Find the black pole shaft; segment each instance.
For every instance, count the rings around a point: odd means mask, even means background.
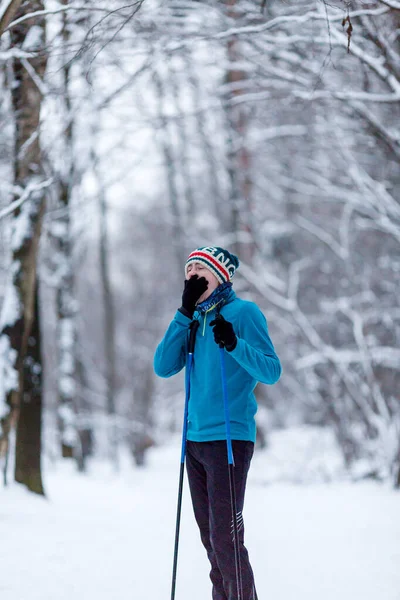
[[[171,600],[175,600],[176,580],[177,572],[178,550],[179,545],[180,523],[181,517],[182,495],[183,490],[184,470],[184,462],[181,463],[180,471],[179,486],[178,495],[177,512],[176,525],[175,540],[174,555],[173,570],[172,579]]]
[[[243,593],[241,569],[240,550],[240,543],[239,539],[237,507],[234,472],[234,464],[228,464],[229,474],[229,479],[230,493],[232,516],[233,541],[234,545],[235,566],[236,574],[237,590],[238,600],[243,600]]]
[[[175,599],[177,571],[179,540],[182,502],[183,490],[184,472],[186,449],[187,419],[190,391],[190,374],[192,365],[195,341],[197,330],[199,326],[199,320],[195,320],[191,322],[189,327],[190,331],[188,346],[188,356],[186,368],[186,386],[184,419],[182,437],[182,442],[181,461],[178,494],[176,526],[174,552],[172,580],[171,595],[171,600]]]

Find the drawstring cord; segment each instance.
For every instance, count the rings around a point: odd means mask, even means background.
[[[221,299],[221,300],[209,308],[209,309],[205,311],[204,316],[203,328],[202,333],[203,338],[205,334],[205,330],[207,319],[207,314],[213,310],[217,307],[219,307],[217,310],[217,317],[219,314],[221,309],[223,304],[224,304],[224,300]]]

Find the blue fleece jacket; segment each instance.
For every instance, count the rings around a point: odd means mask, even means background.
[[[256,436],[255,416],[257,405],[253,391],[257,383],[273,384],[277,382],[281,374],[281,366],[268,333],[267,321],[255,303],[238,299],[232,289],[220,312],[226,320],[231,322],[238,338],[237,344],[232,352],[225,351],[225,360],[232,439],[254,441]],[[187,440],[200,442],[226,439],[219,348],[215,342],[212,329],[208,324],[216,317],[216,308],[203,315],[195,311],[194,318],[199,319],[200,323],[196,338],[191,378],[187,436]],[[179,372],[186,365],[189,328],[191,320],[178,310],[155,352],[154,369],[158,376],[167,378]]]

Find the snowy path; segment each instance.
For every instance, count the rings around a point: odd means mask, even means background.
[[[14,486],[7,491],[0,489],[0,566],[0,600],[169,600],[179,457],[179,446],[152,452],[149,469],[128,471],[124,479],[103,473],[84,478],[73,473],[69,466],[46,474],[46,486],[49,500],[39,499]],[[249,484],[245,512],[247,542],[256,576],[260,600],[400,600],[400,494],[371,483],[297,486],[279,484],[264,486],[258,483],[263,467],[262,456],[255,459]],[[177,600],[211,600],[207,563],[192,516],[189,496],[186,488],[183,506],[182,529],[178,575]]]

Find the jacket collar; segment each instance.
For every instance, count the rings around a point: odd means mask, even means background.
[[[215,308],[220,309],[226,302],[231,301],[231,294],[235,295],[232,289],[232,285],[229,281],[217,287],[208,298],[199,304],[196,309],[199,314],[204,314],[210,312]]]

